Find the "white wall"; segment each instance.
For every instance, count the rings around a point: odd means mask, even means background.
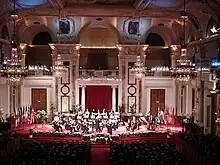
[[[145,77],[144,86],[143,84],[142,104],[143,110],[142,108],[142,113],[145,114],[145,113],[150,111],[150,104],[151,100],[150,99],[151,89],[165,89],[165,105],[171,109],[171,107],[175,107],[175,86],[173,83],[173,79],[171,78],[163,78],[151,77],[147,77],[146,79]]]
[[[5,117],[6,114],[9,114],[10,116],[10,106],[9,106],[10,104],[9,99],[10,101],[9,97],[10,99],[9,92],[9,87],[6,83],[6,79],[2,78],[0,78],[0,108],[2,108],[4,112],[3,116]]]
[[[48,76],[49,77],[43,76],[45,77],[28,77],[24,79],[23,85],[21,89],[21,104],[22,102],[24,106],[28,105],[29,107],[31,104],[31,89],[34,88],[41,88],[47,89],[47,111],[49,114],[50,110],[49,112],[50,107],[50,103],[54,101],[54,98],[55,94],[53,88],[54,87],[53,82],[54,79],[52,77]]]

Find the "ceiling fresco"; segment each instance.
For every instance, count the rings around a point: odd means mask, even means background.
[[[48,3],[48,0],[17,0],[17,6],[20,8],[33,8],[34,7],[43,5]]]
[[[131,5],[133,4],[135,0],[67,0],[69,4],[70,3],[83,4],[93,4],[108,5]]]
[[[157,7],[161,8],[162,7],[169,8],[173,8],[177,7],[181,4],[184,3],[180,0],[155,0],[157,1],[152,1],[149,5],[149,7]]]

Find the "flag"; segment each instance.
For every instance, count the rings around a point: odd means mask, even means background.
[[[19,122],[20,124],[23,120],[23,110],[21,106],[18,108],[19,110],[18,109],[19,113]]]
[[[175,111],[173,107],[170,119],[170,124],[173,124],[171,125],[175,124],[175,112],[173,111]]]
[[[17,112],[16,113],[16,108],[14,108],[14,113],[12,126],[15,127],[19,126],[18,125],[18,122],[19,116]]]
[[[166,106],[164,110],[164,119],[167,124],[169,121],[169,117],[170,119],[169,114],[169,108]]]

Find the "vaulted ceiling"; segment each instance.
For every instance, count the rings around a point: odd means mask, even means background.
[[[23,13],[23,16],[33,15],[34,16],[43,16],[41,15],[49,16],[53,16],[58,15],[58,10],[62,10],[66,14],[76,16],[90,16],[88,15],[95,16],[99,15],[102,16],[134,16],[137,11],[141,11],[141,16],[150,17],[171,17],[175,14],[179,14],[182,9],[183,5],[183,0],[16,0],[16,5],[20,12],[20,14]],[[198,8],[198,4],[193,10],[192,6],[189,10],[190,10],[202,13],[210,14],[210,13],[220,18],[220,12],[218,12],[220,7],[220,0],[185,0],[189,3],[193,3],[197,4],[200,3],[204,7]],[[12,8],[12,4],[14,0],[0,0],[0,17],[4,16],[7,17],[8,11]],[[70,9],[73,8],[74,10]]]

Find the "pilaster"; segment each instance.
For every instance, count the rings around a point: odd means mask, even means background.
[[[170,50],[171,48],[171,67],[174,68],[176,67],[177,63],[176,63],[178,58],[180,57],[181,53],[181,46],[179,45],[171,45]]]
[[[54,85],[57,89],[52,91],[56,91],[58,93],[54,95],[57,96],[57,108],[59,112],[68,112],[75,103],[76,99],[75,97],[76,93],[75,89],[76,89],[75,83],[77,76],[77,69],[79,57],[79,51],[80,45],[78,44],[50,44],[51,50],[52,48],[52,53],[53,65],[55,65],[56,60],[58,56],[60,56],[62,63],[63,66],[62,73],[60,73],[60,77],[57,77],[55,81]]]
[[[25,60],[26,56],[27,44],[23,43],[20,43],[18,49],[18,53],[22,62],[22,66],[25,67]]]
[[[123,104],[127,105],[126,106],[126,113],[130,113],[131,111],[130,107],[134,105],[136,110],[135,113],[140,112],[140,103],[142,102],[139,98],[140,93],[138,92],[143,91],[138,88],[142,88],[141,82],[140,84],[138,81],[135,75],[131,73],[131,69],[134,65],[137,59],[137,55],[140,55],[143,63],[145,62],[146,52],[148,45],[118,45],[119,53],[119,64],[120,64],[119,68],[121,68],[120,71],[121,73],[119,74],[124,75],[124,76],[122,80],[123,86],[122,84],[123,100]]]
[[[191,115],[192,113],[192,89],[191,84],[188,84],[186,87],[186,113],[187,115]]]
[[[85,111],[86,107],[86,85],[82,85],[81,87],[82,89],[81,102],[82,106],[82,110]]]

